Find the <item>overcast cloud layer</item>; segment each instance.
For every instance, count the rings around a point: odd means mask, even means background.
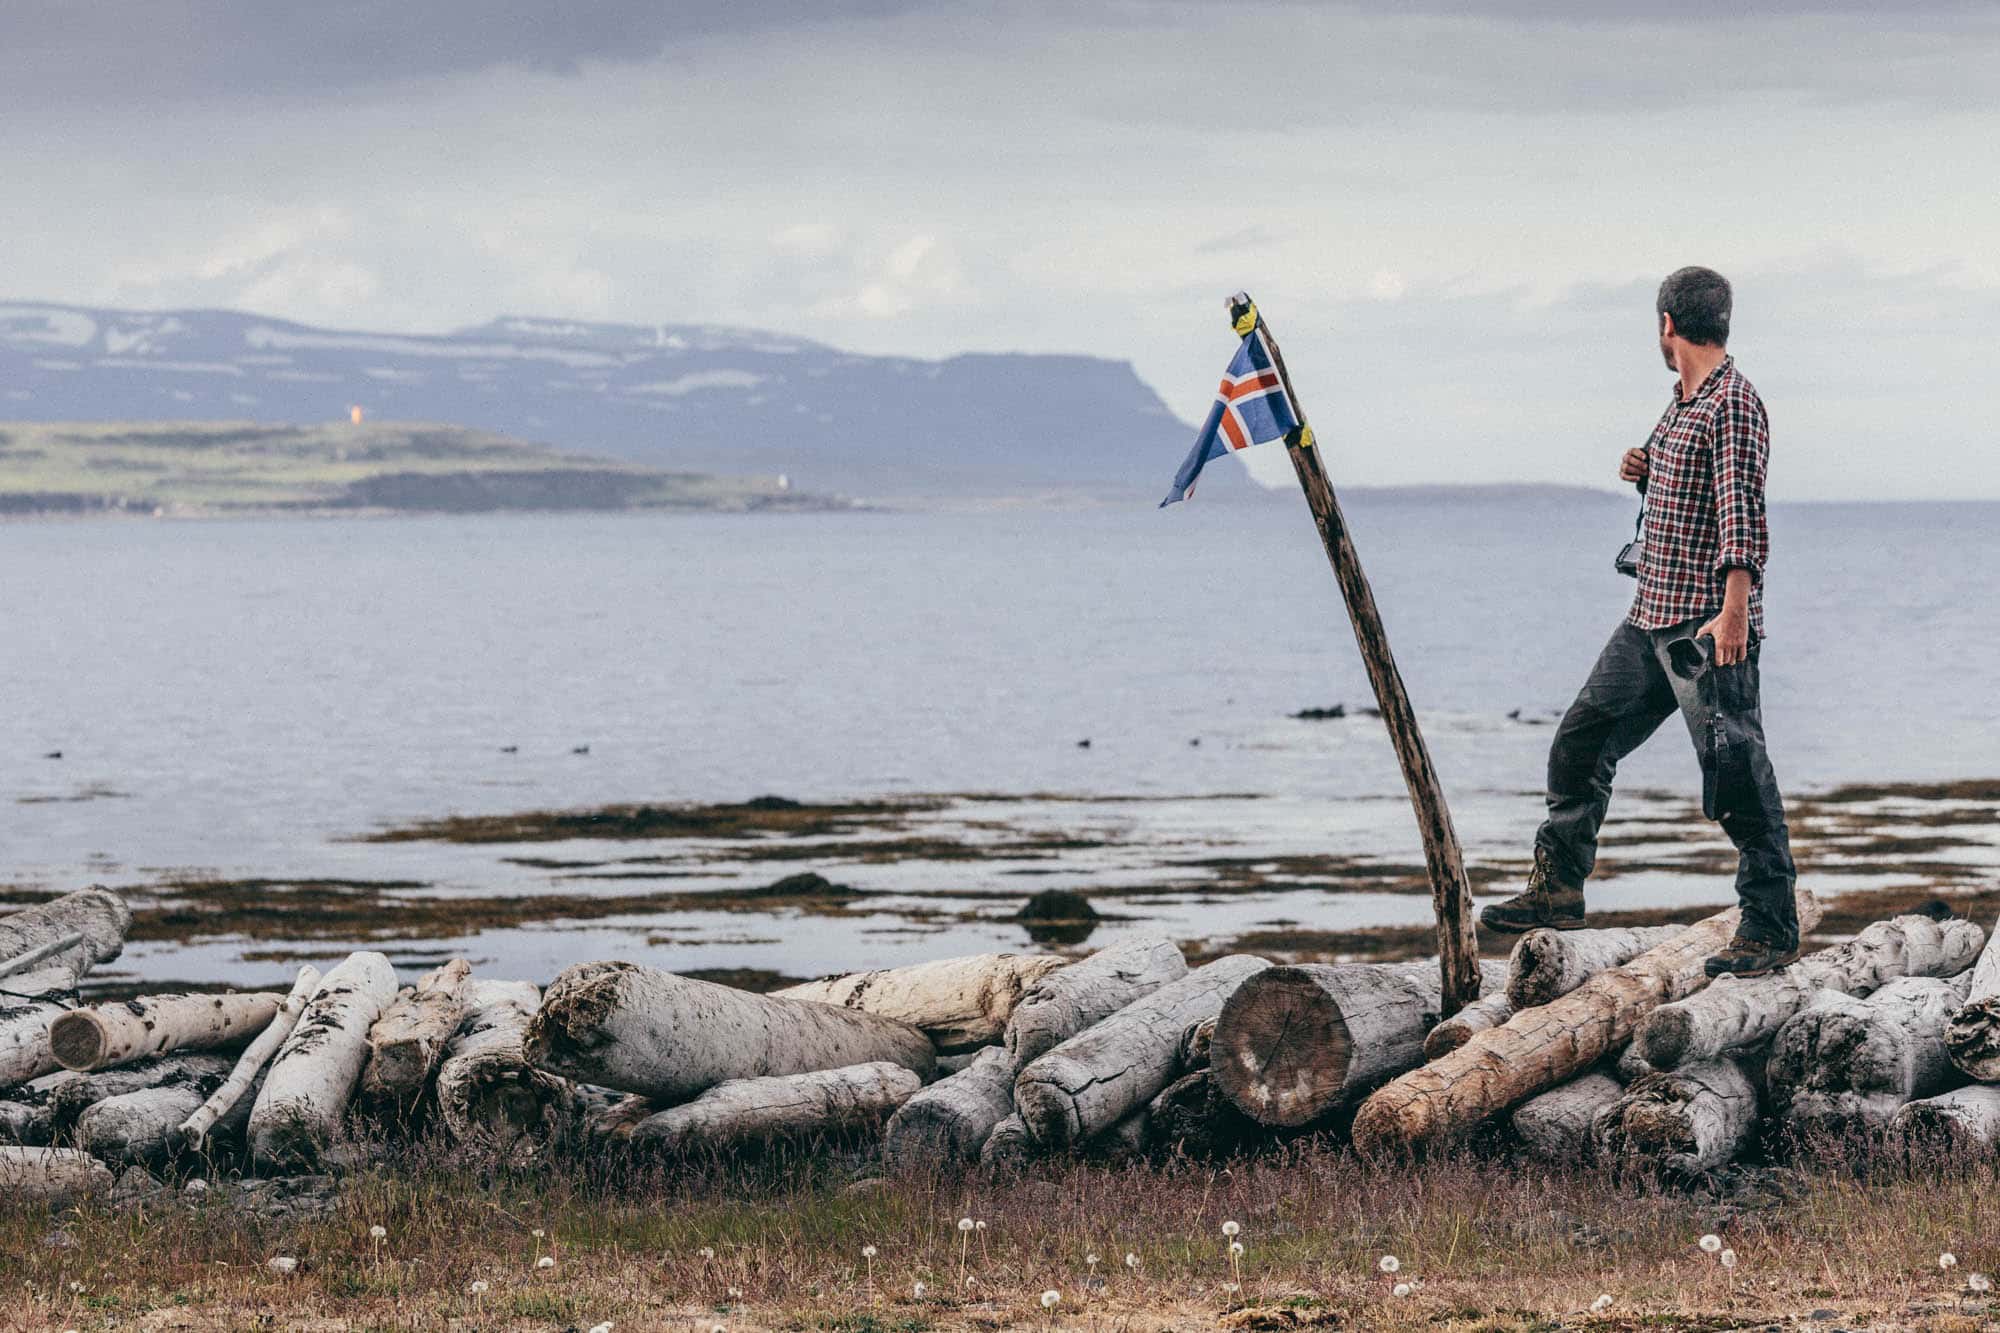
[[[1771,404],[1776,435],[1773,492],[1786,497],[2000,496],[2000,379],[1990,366],[2000,304],[2000,19],[1990,5],[1694,4],[1679,8],[1566,2],[1453,6],[1113,4],[740,3],[728,6],[484,4],[0,3],[0,296],[110,304],[230,306],[314,322],[431,332],[509,314],[760,324],[867,351],[1065,350],[1128,358],[1183,416],[1200,415],[1229,350],[1220,297],[1247,286],[1266,308],[1341,477],[1357,483],[1521,479],[1607,483],[1618,451],[1643,435],[1668,388],[1651,341],[1651,290],[1681,263],[1712,263],[1738,282],[1737,354]]]

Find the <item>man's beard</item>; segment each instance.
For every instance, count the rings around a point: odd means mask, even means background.
[[[1663,337],[1660,341],[1660,350],[1666,366],[1670,371],[1678,371],[1676,359],[1672,345]]]

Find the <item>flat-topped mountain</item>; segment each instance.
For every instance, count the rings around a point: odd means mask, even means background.
[[[634,326],[509,317],[448,334],[421,336],[325,329],[228,311],[141,312],[0,301],[0,416],[32,421],[178,420],[295,423],[345,421],[358,405],[366,418],[446,422],[681,472],[786,475],[800,490],[855,495],[1000,495],[1075,487],[1144,498],[1161,489],[1191,432],[1123,362],[1079,356],[963,355],[936,361],[855,355],[807,340],[743,329],[686,325]]]

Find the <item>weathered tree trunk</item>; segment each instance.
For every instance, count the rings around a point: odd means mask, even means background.
[[[59,988],[68,989],[96,964],[114,959],[120,954],[131,920],[131,910],[121,896],[97,885],[0,917],[0,962],[10,961],[72,936],[82,936],[77,942],[40,958],[33,964],[37,978],[53,968],[68,972],[70,980]],[[9,990],[26,992],[28,988],[16,983]],[[23,973],[11,978],[19,984]]]
[[[70,1010],[65,1004],[52,1000],[24,1000],[0,996],[0,1089],[28,1082],[60,1068],[50,1048],[49,1033],[51,1024]]]
[[[1268,1138],[1269,1131],[1245,1114],[1219,1089],[1212,1068],[1193,1071],[1172,1083],[1149,1103],[1147,1141],[1151,1150],[1164,1154],[1180,1153],[1197,1160],[1214,1161],[1233,1156]]]
[[[783,998],[828,1004],[899,1020],[924,1030],[940,1051],[951,1053],[999,1042],[1015,1009],[1031,986],[1063,966],[1063,959],[1054,955],[997,953],[940,960],[905,967],[838,976],[783,989],[773,993]]]
[[[181,1125],[176,1136],[176,1146],[184,1150],[200,1151],[209,1132],[247,1097],[262,1072],[291,1033],[305,1005],[319,985],[322,976],[318,969],[309,965],[301,968],[292,990],[279,1004],[270,1020],[240,1055],[228,1076]]]
[[[1777,1032],[1768,1067],[1768,1087],[1773,1113],[1784,1117],[1796,1135],[1884,1130],[1898,1109],[1910,1101],[1944,1090],[1957,1076],[1943,1041],[1947,1016],[1962,1004],[1970,972],[1953,979],[1907,977],[1885,984],[1870,997],[1859,999],[1824,990]]]
[[[902,1021],[822,1003],[755,994],[626,963],[598,962],[567,968],[549,987],[524,1041],[527,1058],[536,1067],[572,1078],[675,1103],[726,1081],[804,1073],[889,1060],[928,1078],[935,1065],[935,1047],[922,1030]]]
[[[284,1163],[312,1156],[336,1136],[368,1055],[367,1032],[396,993],[396,979],[387,958],[377,952],[356,952],[326,974],[273,1060],[249,1120],[249,1141],[253,1159],[262,1164]]]
[[[1198,1021],[1185,1029],[1178,1044],[1178,1066],[1183,1074],[1210,1067],[1212,1059],[1213,1037],[1218,1017],[1212,1016]]]
[[[1692,1175],[1715,1169],[1733,1159],[1749,1142],[1755,1130],[1761,1103],[1760,1091],[1762,1051],[1743,1059],[1719,1058],[1684,1064],[1671,1071],[1649,1074],[1628,1086],[1621,1097],[1597,1114],[1592,1131],[1601,1151],[1609,1158],[1658,1166],[1672,1172]]]
[[[1468,1130],[1496,1114],[1581,1073],[1626,1042],[1641,1019],[1659,1005],[1686,996],[1706,983],[1704,961],[1726,944],[1737,924],[1738,910],[1733,908],[1697,923],[1620,966],[1601,972],[1573,991],[1549,1003],[1517,1012],[1506,1024],[1474,1035],[1463,1047],[1390,1083],[1364,1102],[1352,1127],[1356,1146],[1369,1150],[1401,1150]],[[1796,901],[1801,931],[1818,923],[1821,908],[1809,892],[1799,891]]]
[[[1013,1113],[1014,1059],[1004,1046],[987,1047],[969,1068],[926,1087],[903,1104],[890,1119],[884,1133],[883,1147],[886,1164],[900,1170],[930,1169],[974,1161],[996,1125]]]
[[[47,1144],[51,1133],[50,1115],[46,1106],[22,1101],[0,1101],[0,1145],[39,1146]]]
[[[2000,1087],[1976,1084],[1907,1103],[1893,1114],[1891,1125],[1892,1135],[1909,1150],[1934,1153],[1943,1158],[1958,1161],[1991,1159],[2000,1148]]]
[[[1510,956],[1506,995],[1516,1011],[1546,1004],[1575,990],[1596,974],[1623,964],[1676,937],[1684,928],[1676,926],[1599,928],[1566,931],[1539,929],[1524,933]]]
[[[877,1128],[922,1087],[921,1077],[899,1063],[879,1061],[859,1065],[787,1075],[736,1079],[717,1084],[692,1101],[651,1116],[636,1126],[630,1136],[633,1144],[679,1152],[693,1148],[724,1149],[745,1143],[849,1133]]]
[[[980,1151],[979,1160],[981,1169],[990,1174],[1012,1175],[1022,1173],[1040,1154],[1021,1116],[1014,1114],[1005,1118],[997,1124]]]
[[[365,1102],[392,1114],[408,1114],[422,1098],[466,1012],[466,990],[471,968],[466,958],[454,958],[420,978],[414,988],[391,1003],[368,1033],[369,1054],[359,1089]]]
[[[1142,936],[1100,951],[1078,963],[1049,973],[1030,986],[1011,1015],[1004,1039],[1018,1069],[1134,1001],[1185,975],[1188,969],[1180,950],[1164,936]]]
[[[1946,1048],[1954,1065],[1977,1082],[2000,1082],[2000,922],[1994,930],[1972,970],[1965,1002],[1949,1018],[1945,1034]]]
[[[1245,1114],[1265,1125],[1296,1127],[1321,1119],[1384,1080],[1423,1063],[1425,1038],[1441,1013],[1441,976],[1434,960],[1416,962],[1284,966],[1270,968],[1243,982],[1222,1006],[1212,1045],[1211,1068],[1219,1087]],[[1490,991],[1500,988],[1507,972],[1502,962],[1481,963],[1481,983]]]
[[[75,1010],[53,1021],[49,1036],[52,1055],[65,1068],[87,1072],[180,1050],[209,1051],[241,1047],[272,1020],[282,997],[268,993],[184,993],[142,997],[129,1001]]]
[[[996,1048],[992,1046],[982,1046],[966,1052],[938,1056],[933,1073],[940,1079],[962,1072],[972,1066],[986,1052]]]
[[[1956,918],[1941,922],[1927,916],[1909,915],[1871,924],[1849,941],[1808,955],[1778,972],[1754,979],[1721,978],[1690,997],[1658,1007],[1641,1022],[1634,1040],[1649,1064],[1660,1071],[1712,1059],[1733,1048],[1759,1043],[1769,1038],[1822,989],[1863,997],[1899,976],[1954,976],[1970,965],[1985,941],[1984,931],[1972,922]]]
[[[458,1139],[477,1137],[510,1145],[524,1136],[544,1136],[552,1132],[565,1096],[564,1082],[528,1064],[523,1047],[524,1036],[538,1006],[541,994],[531,982],[477,980],[464,989],[464,1021],[436,1075],[439,1116],[448,1132]]]
[[[69,1072],[43,1084],[50,1113],[52,1130],[59,1140],[72,1132],[87,1109],[104,1100],[156,1088],[203,1084],[210,1089],[225,1076],[232,1062],[226,1055],[184,1051],[137,1063],[89,1073]]]
[[[0,1147],[0,1195],[15,1203],[63,1204],[82,1196],[106,1193],[115,1184],[112,1173],[92,1156],[81,1150],[39,1147]]]
[[[1142,1107],[1084,1144],[1084,1151],[1089,1160],[1102,1164],[1123,1164],[1140,1160],[1147,1156],[1150,1137],[1150,1110]]]
[[[1029,1063],[1017,1076],[1016,1106],[1040,1150],[1049,1151],[1081,1144],[1144,1105],[1178,1075],[1180,1038],[1188,1026],[1219,1011],[1227,998],[1249,978],[1271,967],[1267,960],[1246,955],[1232,955],[1207,964],[1141,998]]]
[[[77,1144],[102,1159],[126,1163],[154,1164],[171,1156],[177,1141],[176,1130],[227,1077],[227,1068],[217,1067],[183,1080],[105,1098],[89,1106],[77,1117],[74,1132]]]
[[[1451,1016],[1436,1024],[1424,1038],[1422,1053],[1425,1060],[1435,1059],[1463,1045],[1474,1033],[1502,1025],[1515,1011],[1504,991],[1484,994]]]
[[[1604,1072],[1589,1072],[1530,1098],[1512,1111],[1511,1126],[1529,1153],[1542,1162],[1567,1165],[1591,1160],[1597,1149],[1592,1127],[1596,1114],[1616,1103],[1625,1089],[1620,1080]]]

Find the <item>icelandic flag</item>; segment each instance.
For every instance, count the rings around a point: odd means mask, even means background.
[[[1220,383],[1217,399],[1194,445],[1175,477],[1172,489],[1160,508],[1189,497],[1204,466],[1212,459],[1256,445],[1282,439],[1301,426],[1296,408],[1285,391],[1260,322],[1247,334]]]

